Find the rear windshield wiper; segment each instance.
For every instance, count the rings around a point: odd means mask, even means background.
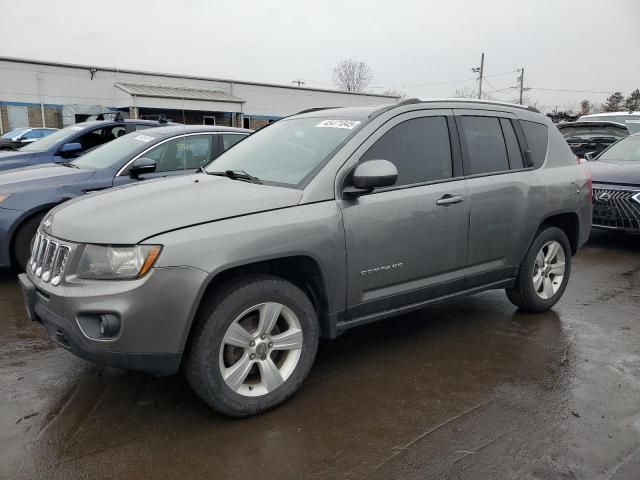
[[[249,174],[243,170],[228,170],[224,171],[205,172],[210,175],[223,176],[231,179],[238,180],[247,181],[252,183],[261,184],[262,182],[256,177]]]

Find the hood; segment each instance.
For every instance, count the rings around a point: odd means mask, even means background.
[[[51,187],[60,186],[85,180],[95,174],[95,170],[82,170],[54,164],[45,164],[21,168],[0,173],[0,193],[9,193],[13,194],[41,189]]]
[[[23,168],[30,165],[32,159],[38,152],[25,152],[16,151],[12,152],[0,152],[0,171],[2,171],[19,168]]]
[[[222,177],[197,174],[143,182],[96,193],[67,202],[52,211],[50,233],[56,237],[77,243],[133,244],[167,231],[226,218],[293,206],[300,201],[303,192],[296,189],[254,184]]]
[[[640,162],[623,161],[619,162],[596,160],[596,161],[586,163],[591,170],[594,183],[613,184],[636,186],[640,186]]]

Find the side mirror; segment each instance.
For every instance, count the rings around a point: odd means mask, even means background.
[[[397,180],[398,175],[398,171],[395,165],[389,161],[380,159],[378,160],[368,160],[358,165],[354,170],[352,178],[353,186],[344,188],[343,194],[350,196],[357,196],[361,194],[370,192],[377,188],[385,187],[394,185]]]
[[[584,155],[584,156],[586,160],[590,162],[596,160],[597,155],[593,152],[589,152]]]
[[[69,157],[81,152],[82,150],[82,145],[79,143],[67,143],[62,146],[59,151],[62,157]]]
[[[131,177],[137,177],[142,174],[153,173],[156,171],[157,167],[156,161],[152,159],[143,157],[135,160],[129,169],[129,173]]]

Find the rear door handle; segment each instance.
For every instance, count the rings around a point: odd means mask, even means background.
[[[462,202],[464,199],[464,197],[460,195],[454,195],[446,194],[438,200],[436,202],[437,205],[443,205],[445,206],[454,204]]]

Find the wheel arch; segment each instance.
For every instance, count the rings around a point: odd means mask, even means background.
[[[211,294],[222,284],[242,276],[260,273],[270,274],[289,281],[300,288],[310,299],[316,311],[320,324],[321,335],[325,337],[334,336],[335,325],[333,325],[329,311],[330,300],[326,283],[326,277],[318,260],[309,255],[302,254],[296,255],[284,256],[230,266],[215,272],[208,277],[197,296],[189,319],[188,328],[183,340],[182,346],[183,352],[188,348],[197,321],[198,315],[206,297]]]
[[[539,231],[546,226],[553,226],[562,230],[567,236],[571,249],[572,256],[576,254],[580,244],[580,220],[579,215],[575,212],[565,212],[561,213],[553,214],[544,218],[538,230]]]
[[[8,252],[12,265],[15,261],[15,241],[17,232],[23,227],[25,223],[37,216],[45,214],[52,209],[59,205],[61,202],[56,203],[54,202],[39,206],[27,212],[16,221],[9,233]]]

